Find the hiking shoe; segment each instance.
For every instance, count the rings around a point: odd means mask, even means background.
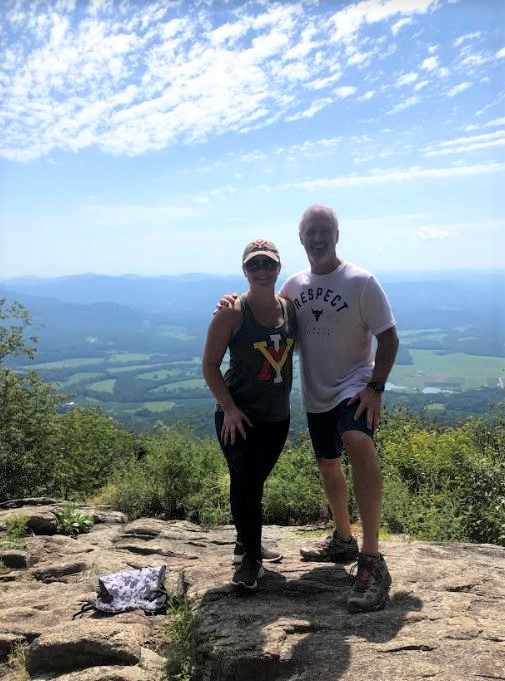
[[[375,611],[383,609],[385,606],[392,580],[385,561],[382,555],[376,556],[371,556],[359,553],[357,565],[356,563],[357,570],[351,592],[347,600],[347,609],[351,613]]]
[[[358,546],[355,536],[348,540],[343,540],[337,536],[336,532],[310,547],[300,549],[300,554],[303,560],[309,561],[332,562],[350,562],[357,559],[358,555]]]
[[[269,549],[262,545],[261,546],[261,558],[262,562],[266,562],[275,563],[280,561],[283,557],[281,553],[277,551]],[[245,550],[243,544],[236,542],[233,555],[233,563],[236,565],[240,564],[245,554]]]
[[[264,576],[264,571],[261,562],[245,554],[242,561],[235,570],[234,574],[231,581],[233,585],[242,587],[248,590],[257,590],[258,586],[258,579]]]

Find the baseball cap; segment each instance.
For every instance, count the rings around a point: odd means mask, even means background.
[[[271,258],[276,262],[280,263],[280,258],[278,250],[274,243],[270,241],[262,239],[257,239],[246,246],[243,253],[242,264],[246,263],[254,257],[262,255]]]

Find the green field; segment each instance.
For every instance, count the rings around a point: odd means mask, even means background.
[[[205,384],[204,380],[200,378],[192,378],[190,379],[176,382],[154,388],[148,392],[159,394],[167,392],[172,392],[182,388],[204,388]]]
[[[160,380],[179,375],[184,372],[180,369],[176,368],[172,369],[161,369],[152,371],[145,373],[137,374],[136,378],[144,380]]]
[[[65,382],[60,384],[62,388],[70,386],[85,380],[92,380],[102,375],[102,373],[96,372],[77,372],[68,378]]]
[[[505,359],[497,357],[478,356],[459,353],[443,355],[430,350],[409,350],[414,360],[414,365],[398,365],[394,367],[389,381],[397,386],[403,386],[410,389],[422,389],[428,386],[436,386],[446,383],[454,383],[454,390],[467,390],[482,387],[488,385],[488,379],[505,379]]]
[[[67,359],[58,361],[41,363],[36,363],[24,366],[23,369],[34,369],[38,370],[71,368],[76,367],[87,366],[100,363],[104,361],[104,358],[100,357],[101,358],[81,358]]]
[[[141,353],[133,353],[125,352],[123,353],[116,353],[112,354],[108,357],[108,361],[112,363],[121,363],[129,361],[135,361],[150,360],[153,354]]]
[[[113,393],[115,384],[117,379],[108,379],[100,381],[91,384],[91,385],[87,386],[90,390],[94,390],[98,392],[110,393],[111,394]]]
[[[106,368],[106,374],[111,374],[126,373],[132,371],[132,372],[142,370],[144,370],[158,366],[165,366],[165,364],[143,364],[139,365],[118,366],[110,367]]]

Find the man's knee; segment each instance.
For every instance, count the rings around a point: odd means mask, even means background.
[[[347,455],[351,459],[353,455],[360,456],[369,456],[376,457],[376,451],[374,442],[368,434],[357,430],[351,430],[343,433],[342,439]]]
[[[343,472],[341,464],[340,458],[327,459],[325,458],[317,458],[317,462],[321,475],[325,478],[330,478],[337,477],[343,475]]]

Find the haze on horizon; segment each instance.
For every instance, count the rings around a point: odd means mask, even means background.
[[[331,204],[341,221],[339,256],[379,272],[505,268],[505,161],[505,59],[505,4],[488,0],[359,0],[355,2],[227,2],[76,0],[25,1],[0,5],[0,84],[3,106],[0,115],[0,279],[28,275],[51,277],[79,273],[166,275],[188,272],[240,274],[240,255],[246,242],[260,236],[274,239],[281,252],[285,274],[307,266],[297,235],[299,214],[311,203]]]

